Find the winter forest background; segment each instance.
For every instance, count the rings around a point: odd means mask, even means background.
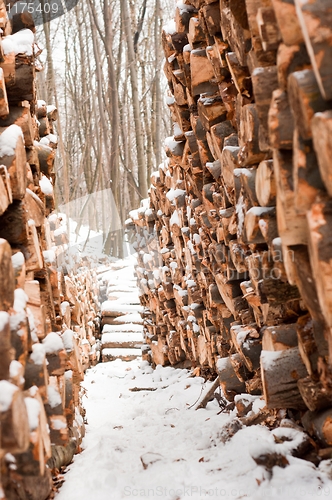
[[[163,139],[172,134],[170,115],[164,100],[167,84],[163,75],[161,38],[162,26],[171,17],[174,0],[80,0],[77,6],[64,16],[38,27],[37,40],[43,51],[39,57],[41,66],[45,70],[38,73],[38,98],[55,105],[59,110],[57,129],[59,145],[56,166],[57,181],[56,188],[57,205],[70,207],[70,216],[87,223],[91,229],[103,232],[104,251],[120,257],[122,252],[122,227],[130,209],[139,205],[140,200],[147,197],[150,174],[157,169],[163,154],[162,149]],[[111,197],[102,195],[101,193],[112,193]],[[101,195],[88,196],[97,192]]]

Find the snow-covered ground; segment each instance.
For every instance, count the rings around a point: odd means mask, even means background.
[[[83,385],[86,391],[84,399],[87,415],[86,435],[82,444],[83,452],[76,456],[65,477],[65,482],[55,500],[114,500],[140,498],[174,500],[217,498],[261,500],[297,500],[323,498],[332,498],[332,461],[323,461],[318,469],[311,463],[291,456],[290,452],[303,438],[303,433],[290,428],[270,430],[260,425],[247,427],[238,425],[235,409],[230,413],[222,413],[216,400],[209,402],[206,409],[195,410],[198,401],[207,390],[210,383],[199,377],[193,377],[190,371],[158,366],[155,371],[146,363],[139,359],[129,362],[118,360],[97,365],[88,371]],[[284,468],[275,465],[270,473],[251,458],[261,453],[281,453],[290,464]],[[112,280],[111,291],[115,281],[130,290],[130,303],[132,303],[132,258],[129,267],[112,271],[109,276]],[[252,410],[257,412],[265,403],[257,397]],[[239,429],[230,440],[228,430],[230,426]],[[281,435],[291,439],[282,442]],[[120,302],[125,306],[122,296]]]

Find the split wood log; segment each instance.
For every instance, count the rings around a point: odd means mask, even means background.
[[[261,358],[261,373],[262,377],[264,398],[268,409],[279,408],[305,409],[305,405],[298,389],[297,384],[298,380],[307,376],[306,370],[300,356],[299,349],[296,347],[280,351],[262,351]]]
[[[330,329],[332,325],[331,304],[331,292],[330,281],[331,269],[330,234],[327,229],[329,225],[332,214],[332,209],[330,201],[313,204],[310,211],[308,212],[307,217],[309,228],[309,254],[312,271],[315,278],[319,303],[325,320]],[[331,334],[329,333],[328,339],[330,354],[332,345],[331,340]]]
[[[10,106],[10,112],[8,116],[0,118],[0,127],[8,127],[12,125],[18,125],[22,130],[24,138],[25,147],[32,147],[34,143],[34,138],[35,136],[31,112],[29,104],[18,107]]]
[[[281,149],[292,149],[293,141],[294,120],[289,105],[287,93],[281,89],[273,90],[268,116],[269,143],[272,148]]]
[[[8,116],[9,112],[9,108],[8,103],[7,94],[5,82],[5,77],[4,72],[2,68],[0,68],[0,118],[4,118]]]
[[[265,351],[280,351],[292,348],[297,347],[298,344],[296,324],[286,324],[284,325],[279,325],[268,327],[264,327],[262,331],[263,336],[262,339],[262,349]]]
[[[327,108],[327,103],[321,95],[313,70],[304,70],[291,73],[288,79],[288,96],[295,123],[298,130],[304,140],[312,139],[311,122],[314,115],[317,112],[325,111]]]
[[[307,432],[313,436],[317,438],[320,444],[325,447],[332,445],[332,408],[318,412],[312,412],[308,411],[302,418],[302,424]]]
[[[220,381],[220,386],[222,387],[225,397],[231,401],[234,399],[234,395],[245,391],[245,386],[243,382],[239,380],[235,372],[232,364],[229,357],[221,358],[217,361],[216,366]]]
[[[316,382],[309,376],[298,380],[298,386],[302,397],[306,405],[310,411],[314,412],[323,410],[331,407],[332,391],[324,387],[320,381]]]
[[[298,214],[305,214],[310,208],[316,197],[325,193],[325,187],[318,167],[317,158],[311,140],[303,140],[297,130],[294,130],[293,151],[293,174],[294,202],[295,208]]]
[[[9,322],[10,318],[8,313],[4,311],[0,311],[0,355],[1,359],[0,370],[0,380],[8,380],[10,377],[10,365],[13,358],[11,339],[10,324]]]
[[[0,129],[0,161],[2,165],[6,166],[10,177],[12,195],[15,200],[21,200],[25,194],[27,181],[26,158],[26,151],[25,153],[23,134],[21,128],[16,125],[11,125],[10,127]],[[13,146],[8,146],[8,143]]]
[[[15,284],[13,267],[12,262],[12,255],[11,248],[7,240],[0,238],[0,310],[7,311],[13,307],[14,300],[14,296]]]
[[[29,436],[28,415],[24,400],[23,393],[16,386],[5,380],[1,380],[0,383],[0,417],[1,427],[0,448],[5,450],[10,453],[22,453],[29,447]]]
[[[332,172],[330,163],[330,154],[332,146],[331,140],[332,120],[332,111],[327,111],[322,113],[316,113],[313,118],[311,127],[312,129],[313,141],[319,167],[321,177],[329,195],[332,196]]]
[[[332,99],[332,73],[330,63],[332,55],[331,32],[331,5],[329,2],[322,4],[319,2],[313,2],[309,0],[295,0],[296,11],[301,27],[307,49],[320,91],[324,99],[328,100]]]
[[[287,45],[291,46],[303,42],[303,36],[300,24],[296,13],[294,0],[271,0],[274,10],[276,18],[283,42]]]

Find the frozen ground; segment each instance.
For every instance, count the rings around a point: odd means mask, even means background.
[[[236,416],[236,409],[229,414],[221,412],[216,400],[209,402],[206,409],[195,410],[195,406],[208,387],[200,377],[192,377],[190,371],[159,366],[155,371],[146,363],[139,359],[129,362],[118,360],[98,365],[87,372],[83,385],[86,390],[84,401],[87,419],[86,435],[83,441],[83,452],[76,457],[65,476],[65,482],[55,500],[113,500],[142,498],[171,500],[202,499],[296,500],[326,498],[332,498],[332,461],[323,461],[318,469],[312,463],[292,457],[289,452],[303,436],[301,432],[286,428],[282,433],[289,433],[290,441],[282,442],[278,439],[280,428],[272,432],[262,426],[243,427],[229,440],[227,429]],[[251,457],[261,453],[282,453],[290,463],[285,469],[275,465],[270,474]],[[132,260],[130,266],[109,274],[119,285],[132,287]],[[254,404],[254,411],[258,411],[265,403],[258,398]]]

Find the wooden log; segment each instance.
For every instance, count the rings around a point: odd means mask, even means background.
[[[0,64],[0,65],[3,71],[3,73],[5,80],[5,84],[8,85],[13,85],[15,82],[15,53],[13,52],[9,52],[5,54],[4,55],[3,59]],[[7,95],[7,100],[8,98],[8,93]]]
[[[320,91],[324,99],[328,100],[332,99],[332,72],[330,62],[332,56],[331,31],[330,21],[331,11],[331,5],[329,2],[321,4],[320,2],[313,2],[309,0],[295,0],[296,11],[301,27],[307,49]]]
[[[220,6],[215,2],[213,3],[209,3],[202,7],[202,11],[208,32],[211,37],[221,32],[220,23],[221,18],[220,15]]]
[[[201,16],[197,17],[191,17],[188,26],[188,41],[192,49],[197,49],[206,46],[206,39],[204,29],[204,22]]]
[[[281,36],[284,43],[289,46],[295,45],[303,42],[303,36],[301,28],[296,12],[295,7],[294,0],[271,0],[275,13],[276,18]]]
[[[332,146],[331,141],[332,119],[332,110],[320,113],[316,113],[313,118],[311,127],[313,139],[313,142],[319,167],[320,174],[329,195],[332,196],[332,172],[330,164],[330,151]]]
[[[277,66],[268,66],[270,67],[256,68],[252,74],[252,79],[253,91],[255,99],[255,104],[260,125],[259,130],[259,146],[262,151],[268,151],[270,148],[267,131],[268,129],[268,115],[273,91],[278,88],[278,83]]]
[[[245,388],[244,383],[239,381],[237,377],[231,362],[227,356],[226,358],[221,358],[217,361],[216,366],[220,381],[220,386],[222,387],[225,397],[231,401],[234,399],[235,394],[239,394],[244,392]]]
[[[6,84],[8,100],[9,104],[18,104],[19,102],[26,101],[32,102],[35,98],[36,89],[35,88],[35,65],[34,56],[22,55],[16,55],[15,60],[15,82],[11,82]],[[31,47],[33,44],[32,40]]]
[[[52,174],[55,158],[55,153],[54,149],[50,147],[39,142],[38,145],[35,142],[35,148],[37,152],[40,171],[48,177]]]
[[[294,45],[289,47],[283,44],[279,46],[277,57],[278,79],[279,86],[282,91],[287,91],[288,82],[288,78],[291,73],[304,70],[311,70],[310,60],[308,55],[304,44]]]
[[[207,57],[205,49],[196,49],[191,51],[190,55],[191,77],[191,84],[192,86],[191,91],[193,96],[201,94],[205,92],[216,92],[218,89],[217,85],[214,80],[214,73],[213,68],[211,63]]]
[[[234,52],[227,52],[225,55],[229,70],[237,90],[241,94],[243,94],[249,97],[252,95],[252,85],[249,71],[247,66],[241,66]]]
[[[276,202],[276,188],[274,172],[273,164],[273,160],[265,160],[259,164],[256,174],[256,195],[260,206],[265,207],[271,207],[275,206]]]
[[[321,95],[313,70],[304,70],[291,73],[288,79],[288,96],[294,119],[295,124],[303,140],[312,139],[311,122],[313,117],[316,112],[326,111],[328,105]]]
[[[209,130],[214,125],[226,119],[227,113],[221,97],[219,96],[211,97],[213,96],[205,97],[201,96],[197,102],[197,106],[198,114],[201,120],[203,126],[205,130]]]
[[[39,239],[35,223],[33,219],[29,219],[27,226],[28,226],[28,236],[26,245],[24,249],[26,256],[26,267],[27,271],[37,271],[41,270],[44,266],[44,262]]]
[[[313,327],[313,333],[315,338],[315,342],[320,356],[324,359],[328,354],[328,348],[327,341],[324,330],[326,330],[323,314],[320,305],[317,294],[317,289],[309,259],[308,246],[297,246],[291,248],[292,254],[293,254],[292,258],[296,272],[295,277],[295,282],[300,292],[303,301],[311,316],[314,320]]]
[[[282,239],[283,244],[287,245],[306,244],[308,236],[307,233],[307,226],[304,213],[300,215],[296,212],[294,204],[293,173],[293,163],[292,152],[285,150],[274,150],[273,158],[274,164],[274,168],[277,190],[277,218],[279,235]]]
[[[0,68],[0,118],[4,118],[8,116],[9,112],[9,108],[8,103],[7,94],[5,82],[5,77],[4,72],[2,68]]]
[[[0,309],[3,311],[9,311],[13,307],[14,299],[14,292],[15,288],[14,273],[12,263],[11,247],[6,239],[0,238]]]
[[[287,324],[283,325],[279,325],[268,327],[264,327],[262,331],[263,336],[262,341],[262,349],[265,351],[280,351],[292,348],[297,347],[298,343],[296,324]]]
[[[44,408],[43,403],[38,393],[30,390],[25,397],[25,404],[27,408],[29,417],[30,439],[29,447],[25,452],[15,455],[16,463],[16,469],[17,473],[26,476],[43,476],[45,472],[45,467],[47,459],[51,457],[51,445],[47,425],[47,421]]]
[[[272,148],[281,149],[292,149],[293,143],[294,120],[289,105],[287,93],[279,89],[273,91],[271,101],[270,108],[268,114],[269,143]]]
[[[330,329],[332,325],[332,316],[331,312],[332,302],[332,292],[330,284],[331,268],[331,260],[332,258],[330,248],[330,234],[328,230],[332,215],[331,201],[323,202],[314,203],[307,215],[309,230],[309,253],[311,266],[317,289],[318,298],[324,318]],[[331,353],[331,337],[329,334],[329,348]]]
[[[325,447],[332,445],[332,427],[331,423],[332,419],[332,408],[318,412],[311,412],[309,411],[305,413],[301,420],[303,426],[308,433],[316,438],[321,445]]]
[[[10,453],[22,453],[29,447],[29,431],[27,410],[24,401],[23,393],[16,386],[5,380],[1,380],[0,383],[0,419],[2,430],[0,440],[0,448],[5,450]]]
[[[296,129],[294,130],[293,152],[293,175],[294,201],[295,209],[298,214],[305,214],[315,200],[317,196],[324,194],[325,190],[313,145],[311,140],[304,141]],[[325,171],[323,175],[327,175]]]
[[[301,359],[297,346],[289,349],[280,351],[262,351],[261,358],[261,371],[262,377],[264,398],[268,409],[280,408],[305,409],[305,405],[298,389],[297,384],[298,380],[308,375]]]
[[[28,297],[28,306],[34,318],[35,332],[40,340],[44,339],[46,335],[47,328],[46,323],[46,313],[45,306],[42,304],[40,290],[40,283],[36,280],[26,280],[24,286],[24,290]]]
[[[277,49],[280,41],[280,34],[276,19],[275,13],[273,7],[263,7],[259,8],[256,17],[260,38],[262,43],[262,47],[264,51],[273,51]]]
[[[26,154],[25,152],[23,134],[21,128],[16,125],[11,125],[9,128],[1,129],[0,142],[0,162],[7,167],[10,178],[12,193],[14,199],[19,200],[23,198],[25,194],[27,178],[26,167]]]
[[[315,342],[314,329],[314,322],[309,314],[299,318],[297,322],[297,327],[298,345],[301,357],[306,367],[308,374],[311,376],[317,375],[318,363],[318,352],[317,347]]]
[[[10,318],[8,313],[4,311],[0,311],[0,354],[1,358],[0,371],[0,380],[8,380],[10,375],[10,365],[13,357],[11,341],[11,336],[9,320]]]
[[[48,380],[49,380],[46,362],[45,351],[43,347],[38,343],[33,345],[32,349],[32,353],[29,358],[26,364],[24,377],[25,379],[25,390],[27,390],[34,386],[36,386],[41,397],[44,403],[47,401],[47,396]]]
[[[0,127],[8,127],[14,124],[20,127],[23,133],[24,141],[26,147],[32,147],[34,142],[34,131],[31,113],[30,106],[29,104],[19,107],[11,106],[10,111],[9,115],[0,119]]]
[[[268,223],[275,218],[275,207],[253,207],[248,210],[245,216],[244,224],[245,230],[245,243],[249,244],[256,243],[265,243],[265,238],[262,233],[260,227],[260,221],[262,220]],[[271,234],[270,238],[271,240],[278,236],[275,225],[275,231]]]
[[[239,162],[241,166],[250,166],[258,163],[266,158],[266,153],[262,151],[259,146],[259,126],[260,124],[257,110],[255,104],[247,104],[241,108],[241,126],[239,132],[239,145],[241,149],[239,155]]]
[[[331,407],[332,391],[324,387],[320,381],[316,382],[309,376],[298,380],[298,386],[302,397],[306,405],[310,411],[315,412],[323,410]]]
[[[243,359],[247,369],[251,372],[258,370],[260,366],[260,356],[262,349],[262,339],[259,332],[252,326],[231,326],[231,334],[233,345],[236,349]]]

